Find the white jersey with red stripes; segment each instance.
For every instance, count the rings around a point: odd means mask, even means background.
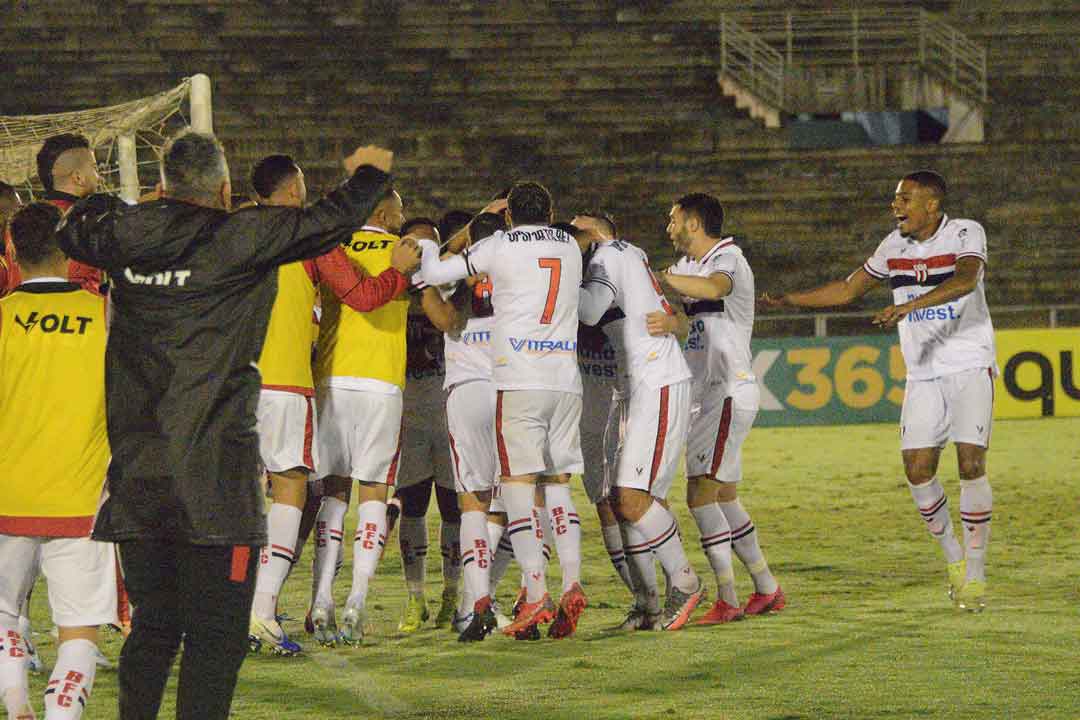
[[[898,325],[900,342],[909,380],[927,380],[971,369],[989,368],[997,372],[993,329],[984,291],[982,271],[976,287],[968,294],[943,304],[911,312]],[[924,241],[906,237],[896,229],[884,239],[862,268],[873,277],[890,282],[895,304],[902,304],[922,296],[954,275],[957,260],[964,257],[977,257],[985,264],[987,260],[987,243],[982,225],[972,220],[949,218],[946,214],[934,235]]]
[[[733,287],[728,295],[718,300],[704,300],[687,297],[682,298],[690,324],[690,332],[685,345],[686,359],[694,378],[695,398],[720,386],[724,395],[731,395],[740,383],[756,383],[752,365],[751,340],[755,310],[755,294],[754,275],[740,248],[730,236],[719,241],[698,261],[686,255],[680,258],[670,270],[672,274],[707,277],[722,273],[730,278]]]
[[[439,261],[434,243],[423,242],[422,274],[428,284],[441,284],[473,275],[487,274],[493,284],[492,302],[495,314],[492,342],[494,359],[493,380],[499,390],[546,390],[581,394],[582,388],[577,362],[578,294],[582,276],[582,258],[576,240],[562,230],[542,225],[520,225],[506,231],[498,231],[458,256]]]
[[[621,311],[624,317],[621,322],[608,324],[605,331],[616,351],[620,373],[620,388],[633,392],[641,383],[656,389],[691,378],[691,373],[675,335],[651,336],[647,330],[646,315],[658,311],[674,314],[649,266],[648,257],[640,248],[621,240],[611,240],[598,244],[590,260],[581,292],[579,314],[582,322],[591,325],[599,323],[613,307]]]
[[[476,283],[470,288],[465,287],[457,292],[467,292],[466,302],[470,305],[469,316],[463,329],[457,334],[444,334],[445,377],[444,390],[459,384],[475,380],[491,381],[493,372],[492,337],[494,314],[492,304],[493,285],[488,278]]]

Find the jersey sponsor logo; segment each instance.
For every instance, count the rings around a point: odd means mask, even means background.
[[[944,306],[937,306],[911,311],[906,317],[906,322],[920,322],[938,320],[957,320],[960,316],[955,312],[955,308],[953,304],[949,304]]]
[[[181,287],[185,286],[192,273],[191,270],[168,270],[146,275],[136,273],[129,267],[124,269],[124,276],[131,284],[162,286],[166,286],[175,285]]]
[[[616,378],[616,366],[593,363],[581,362],[579,359],[579,371],[584,375],[592,377]]]
[[[24,319],[19,314],[15,315],[15,321],[27,334],[37,326],[42,333],[78,334],[84,335],[89,324],[93,322],[92,317],[80,316],[60,315],[53,313],[42,315],[37,311],[33,311]]]
[[[356,252],[361,252],[369,250],[384,250],[390,247],[394,241],[393,239],[354,240],[348,238],[342,241],[343,248],[350,249]]]
[[[468,345],[488,345],[491,341],[491,330],[482,330],[480,331],[473,331],[463,332],[460,337],[462,343]]]
[[[531,354],[550,353],[576,353],[577,349],[577,340],[536,340],[525,338],[518,338],[510,337],[508,339],[512,347],[515,352],[523,352]]]

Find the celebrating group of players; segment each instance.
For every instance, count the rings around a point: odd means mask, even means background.
[[[581,582],[581,519],[570,492],[571,475],[581,474],[613,565],[633,599],[623,630],[678,630],[689,623],[708,590],[688,559],[667,495],[685,458],[687,502],[716,581],[716,597],[696,624],[721,624],[784,609],[786,600],[760,549],[754,524],[736,494],[742,474],[741,449],[759,408],[750,344],[755,308],[754,274],[737,244],[723,233],[724,211],[715,196],[693,192],[672,203],[667,232],[681,258],[664,272],[653,272],[646,252],[620,237],[615,221],[601,209],[578,213],[567,223],[555,223],[552,197],[538,182],[518,182],[477,214],[450,212],[440,221],[405,217],[402,195],[377,180],[385,168],[368,168],[377,195],[324,255],[280,264],[269,323],[252,321],[262,385],[254,415],[270,504],[254,585],[248,632],[251,646],[288,656],[301,650],[279,624],[278,595],[311,530],[315,532],[312,598],[305,626],[321,645],[362,643],[371,581],[396,521],[409,596],[398,630],[412,633],[430,618],[424,591],[428,504],[434,488],[442,518],[443,596],[435,624],[451,624],[462,641],[480,641],[497,629],[518,639],[570,637],[588,603]],[[25,598],[40,564],[61,633],[60,656],[46,695],[47,717],[78,717],[92,686],[96,625],[115,621],[117,574],[112,556],[87,539],[108,461],[104,408],[105,305],[98,296],[109,279],[61,255],[54,228],[71,202],[97,189],[93,155],[85,141],[68,136],[46,143],[38,170],[51,196],[16,213],[1,278],[13,292],[0,303],[1,435],[19,445],[19,466],[7,474],[0,514],[0,689],[11,717],[33,717],[26,700]],[[816,307],[849,303],[888,277],[896,300],[875,322],[899,326],[910,378],[902,419],[905,467],[918,508],[945,552],[952,595],[965,607],[982,608],[991,496],[984,469],[992,405],[993,335],[982,289],[985,237],[979,224],[943,215],[944,181],[931,172],[905,176],[892,206],[899,225],[861,271],[817,290],[761,299],[766,305]],[[308,204],[304,174],[288,155],[271,155],[251,171],[255,206],[300,209]],[[957,544],[936,469],[941,446],[956,441],[961,462],[964,547]],[[145,273],[125,267],[119,280],[129,289],[167,287],[181,294],[193,270],[168,270],[186,257],[179,251]],[[332,587],[342,554],[345,515],[354,492],[358,503],[350,591],[339,616]],[[69,410],[63,441],[86,451],[57,472],[55,425],[24,411],[52,402]],[[509,618],[500,614],[495,591],[513,559],[521,568],[521,585]],[[732,553],[747,567],[755,589],[743,603],[735,590]],[[115,439],[138,429],[120,428],[110,406],[111,483],[120,483]],[[46,387],[57,377],[80,375],[81,396],[60,396]],[[553,547],[563,573],[558,600],[549,592],[545,570]],[[90,235],[71,243],[83,257],[106,257],[110,249]],[[232,550],[229,580],[247,583],[246,556]],[[216,367],[200,368],[190,388],[217,381]],[[44,478],[66,475],[70,493],[60,495]],[[210,509],[210,524],[229,517],[230,507]],[[297,216],[278,213],[274,232]],[[312,255],[275,247],[276,257]],[[115,509],[99,525],[119,524]],[[661,596],[655,563],[667,580]]]

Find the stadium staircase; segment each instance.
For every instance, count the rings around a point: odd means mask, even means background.
[[[887,207],[898,175],[919,167],[938,168],[950,181],[957,211],[985,222],[991,242],[991,303],[1066,302],[1075,273],[1080,189],[1080,121],[1073,110],[1080,98],[1080,62],[1073,51],[1080,15],[1044,0],[1015,0],[994,11],[970,0],[922,3],[987,50],[986,143],[821,150],[791,150],[784,128],[767,130],[721,91],[720,16],[736,11],[783,12],[791,3],[776,0],[556,1],[488,3],[474,0],[400,2],[336,0],[104,0],[95,4],[46,0],[16,4],[0,30],[5,91],[0,98],[0,113],[21,114],[95,106],[156,92],[197,71],[213,77],[215,127],[229,151],[237,191],[247,188],[244,176],[254,160],[270,152],[291,152],[305,165],[312,188],[326,187],[341,174],[336,160],[357,141],[387,142],[398,151],[397,174],[413,214],[436,214],[450,207],[477,208],[499,187],[521,176],[541,178],[553,189],[561,216],[594,204],[613,209],[627,237],[648,247],[661,265],[671,252],[663,232],[671,202],[685,191],[706,189],[719,195],[728,209],[730,231],[743,238],[763,289],[830,280],[857,267],[891,226]],[[907,2],[859,2],[859,8],[902,8]]]

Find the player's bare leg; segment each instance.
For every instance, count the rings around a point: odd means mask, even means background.
[[[617,487],[616,492],[616,510],[620,518],[625,524],[632,551],[640,548],[648,563],[652,565],[654,556],[658,559],[671,579],[672,591],[660,621],[665,630],[677,630],[684,626],[705,594],[704,585],[692,568],[684,550],[677,526],[671,514],[645,490],[623,487]],[[654,572],[652,576],[653,587],[648,589],[650,596],[658,596]]]
[[[442,559],[442,573],[444,582],[440,607],[435,620],[436,628],[449,624],[453,619],[459,602],[459,585],[462,572],[461,515],[455,492],[434,482],[436,501],[439,509],[441,521],[440,528],[440,552]]]
[[[370,580],[374,575],[385,544],[388,485],[380,483],[357,481],[357,529],[354,537],[353,572],[352,586],[341,621],[341,639],[348,645],[360,645],[367,630],[366,605]]]
[[[945,559],[948,579],[948,590],[950,598],[956,600],[965,580],[966,573],[963,549],[955,535],[944,488],[936,477],[940,456],[940,448],[930,447],[902,450],[902,456],[910,491],[918,511],[926,523],[931,536],[939,542]]]
[[[504,634],[513,635],[554,619],[555,609],[547,590],[542,549],[542,534],[539,514],[535,506],[536,487],[540,476],[535,474],[504,477],[500,479],[499,493],[507,511],[508,521],[507,530],[525,580],[525,597],[518,609],[513,623],[503,630]]]
[[[262,548],[253,603],[249,640],[253,651],[258,651],[265,643],[274,654],[289,656],[301,651],[301,647],[287,637],[276,618],[278,596],[297,554],[297,545],[303,509],[307,499],[307,469],[295,468],[283,472],[270,474],[270,484],[273,500],[268,517],[268,544]]]
[[[337,476],[329,476],[323,479],[323,497],[315,524],[316,549],[314,554],[312,602],[309,615],[316,640],[321,644],[331,646],[336,644],[338,636],[332,587],[339,555],[342,550],[344,520],[350,501],[352,478]]]
[[[573,634],[580,616],[588,602],[580,583],[581,567],[581,528],[580,517],[572,500],[568,473],[555,476],[545,476],[540,481],[544,492],[548,515],[551,519],[551,531],[562,571],[562,594],[557,618],[549,630],[549,637],[564,638]]]
[[[986,448],[978,445],[963,443],[956,443],[961,488],[960,503],[960,514],[963,530],[966,570],[964,583],[958,595],[958,606],[978,613],[985,605],[986,580],[985,573],[985,560],[990,534],[993,500],[992,490],[987,477],[986,466]]]

